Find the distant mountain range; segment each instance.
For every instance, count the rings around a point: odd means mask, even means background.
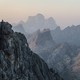
[[[79,60],[80,56],[80,35],[79,37],[80,33],[80,25],[74,26],[73,24],[71,27],[69,26],[62,30],[61,28],[56,25],[56,23],[53,18],[45,19],[43,15],[42,14],[38,14],[35,16],[30,16],[27,21],[27,22],[23,23],[25,22],[19,22],[22,24],[22,28],[24,29],[20,29],[23,31],[19,31],[23,33],[27,32],[31,34],[25,35],[28,39],[29,46],[31,49],[33,51],[38,54],[41,58],[45,60],[45,61],[48,65],[49,67],[54,69],[60,73],[62,77],[66,80],[80,80],[80,58]],[[19,23],[15,28],[20,27]],[[14,30],[20,30],[16,29]]]
[[[60,27],[58,27],[54,30],[45,29],[42,31],[38,30],[34,33],[32,33],[30,37],[28,39],[29,45],[31,49],[35,52],[41,57],[45,60],[49,67],[54,69],[60,73],[62,77],[66,80],[78,80],[80,79],[79,75],[80,71],[79,70],[80,68],[79,63],[80,65],[80,60],[78,56],[80,55],[80,49],[79,45],[80,46],[79,42],[75,42],[78,41],[80,39],[79,36],[80,31],[79,31],[80,26],[79,25],[77,26],[68,27],[63,30],[60,29]],[[52,37],[53,35],[53,39]]]
[[[62,43],[66,42],[72,45],[75,45],[80,46],[80,35],[79,37],[80,31],[80,25],[74,26],[74,25],[70,27],[69,26],[62,30],[61,31],[60,27],[58,27],[54,30],[51,31],[52,36],[55,42],[58,43]]]
[[[26,31],[24,29],[22,24],[21,23],[13,27],[13,30],[16,32],[20,32],[24,34],[26,34]]]
[[[56,28],[57,26],[56,22],[55,21],[52,17],[50,17],[46,19],[44,16],[45,15],[39,14],[38,14],[34,16],[29,16],[27,21],[26,22],[22,21],[18,22],[20,23],[16,25],[19,26],[19,24],[23,24],[22,25],[27,33],[32,33],[38,30],[38,29],[43,30],[45,27],[47,29],[48,28],[52,30]]]

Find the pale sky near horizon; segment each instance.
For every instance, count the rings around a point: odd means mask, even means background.
[[[28,16],[33,16],[37,14],[38,13],[42,13],[46,18],[51,16],[55,19],[56,23],[62,27],[66,27],[66,26],[74,24],[75,25],[76,25],[80,24],[80,0],[0,0],[0,20],[3,19],[5,20],[13,23],[21,20],[25,20],[26,21]]]

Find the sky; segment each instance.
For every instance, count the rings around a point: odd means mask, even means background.
[[[6,21],[8,21],[12,23],[17,22],[21,20],[22,20],[26,21],[28,17],[29,16],[33,16],[37,14],[37,13],[41,13],[47,18],[52,16],[55,20],[57,24],[58,25],[62,27],[63,28],[69,25],[71,26],[72,25],[76,25],[80,24],[80,0],[0,0],[0,20],[3,19]]]

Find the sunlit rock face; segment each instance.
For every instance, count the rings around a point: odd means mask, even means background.
[[[24,35],[20,33],[17,33],[16,31],[16,33],[11,29],[12,27],[9,23],[5,22],[1,21],[3,22],[0,22],[0,80],[62,80],[58,74],[53,72],[52,68],[50,71],[49,68],[48,69],[47,64],[37,55],[31,51],[29,47],[26,39]]]

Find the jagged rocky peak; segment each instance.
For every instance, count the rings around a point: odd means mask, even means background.
[[[40,57],[46,61],[46,60],[48,57],[52,52],[56,45],[56,44],[52,38],[50,31],[50,29],[43,29],[45,30],[40,31],[42,30],[39,30],[32,34],[28,40],[29,44],[29,46],[33,52],[37,53]]]
[[[6,43],[6,39],[10,36],[7,36],[13,33],[13,30],[11,29],[12,27],[8,22],[4,22],[3,19],[1,23],[0,21],[0,51],[2,49],[6,49],[4,48],[8,46]]]
[[[36,16],[40,18],[44,18],[44,16],[40,13],[39,12]]]
[[[52,44],[53,45],[54,44],[55,46],[55,43],[52,38],[50,31],[50,29],[45,29],[41,31],[37,38],[36,43],[39,44],[43,44],[41,45],[45,44],[43,45],[48,44],[49,41],[50,46]],[[50,43],[51,43],[51,44],[50,45]]]
[[[57,26],[56,22],[55,21],[52,17],[48,18],[47,18],[42,14],[38,13],[40,14],[38,14],[34,16],[29,16],[27,22],[26,21],[27,30],[26,31],[30,33],[32,33],[38,30],[38,29],[43,30],[45,28],[50,28],[52,30],[56,28]]]
[[[12,28],[12,24],[11,26],[8,22],[4,22],[3,19],[1,23],[0,21],[0,35],[4,35],[2,34],[7,35],[14,32],[13,31],[11,28]]]
[[[32,34],[28,40],[30,48],[35,52],[39,47],[39,50],[42,49],[44,48],[42,47],[46,48],[50,48],[56,45],[56,44],[52,38],[50,31],[50,29],[43,29],[45,30],[40,31],[42,30],[39,30]],[[36,48],[37,48],[37,49],[36,50]]]
[[[29,16],[29,19],[33,18],[31,17],[39,19],[44,19],[44,16],[41,14],[39,13],[35,16]]]
[[[49,69],[47,66],[47,64],[37,55],[31,51],[29,47],[26,39],[24,35],[20,33],[15,32],[17,33],[15,33],[11,28],[12,28],[11,24],[10,24],[6,22],[2,21],[0,24],[0,80],[62,80],[59,75],[57,75],[51,71]]]

